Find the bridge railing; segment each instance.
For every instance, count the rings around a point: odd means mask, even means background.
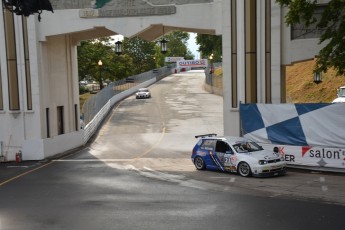
[[[84,129],[84,144],[88,141],[97,129],[100,124],[115,103],[135,93],[139,88],[146,87],[158,81],[172,73],[172,67],[164,67],[157,69],[153,70],[140,74],[129,77],[130,81],[123,79],[112,83],[88,99],[84,104],[82,108],[82,115],[85,126]]]

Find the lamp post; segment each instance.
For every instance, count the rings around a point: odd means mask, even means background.
[[[100,73],[99,74],[99,78],[100,90],[104,89],[103,88],[102,75],[101,74],[102,70],[102,66],[103,64],[101,60],[99,60],[98,63]]]
[[[167,51],[167,45],[168,41],[164,38],[160,41],[161,45],[161,53],[165,54]]]
[[[314,72],[314,83],[318,84],[322,82],[322,73],[320,72]]]
[[[122,53],[122,42],[121,41],[117,41],[115,44],[115,52],[117,55],[121,55]]]
[[[209,58],[211,63],[211,68],[209,74],[210,72],[210,84],[212,87],[213,82],[213,78],[212,80],[213,74],[213,53],[212,53]]]

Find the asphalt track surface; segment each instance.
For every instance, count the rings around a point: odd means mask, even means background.
[[[344,229],[343,216],[345,209],[345,176],[341,174],[306,171],[289,170],[286,176],[267,178],[244,178],[235,174],[207,171],[197,171],[190,159],[191,151],[196,141],[195,135],[209,133],[223,134],[223,102],[221,97],[210,94],[203,90],[204,73],[196,71],[186,73],[174,74],[149,87],[153,98],[137,100],[133,95],[115,106],[90,144],[77,151],[40,162],[0,163],[0,230],[6,229]]]

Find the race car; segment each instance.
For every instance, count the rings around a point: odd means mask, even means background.
[[[259,177],[283,175],[286,173],[286,163],[283,156],[276,152],[265,150],[260,145],[255,142],[242,137],[219,137],[215,134],[196,135],[195,137],[199,139],[192,151],[191,159],[197,169],[202,170],[206,169],[213,170],[219,170],[225,172],[232,172],[237,173],[244,177],[253,176]]]
[[[150,98],[151,96],[151,95],[148,89],[146,88],[142,88],[138,89],[138,90],[136,94],[136,99],[145,98]]]

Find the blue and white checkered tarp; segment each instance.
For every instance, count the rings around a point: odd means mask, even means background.
[[[318,104],[240,104],[240,114],[243,136],[251,139],[257,142],[264,143],[268,143],[285,145],[304,146],[315,146],[340,147],[345,147],[345,104],[340,103],[332,104],[327,104],[322,103]]]

